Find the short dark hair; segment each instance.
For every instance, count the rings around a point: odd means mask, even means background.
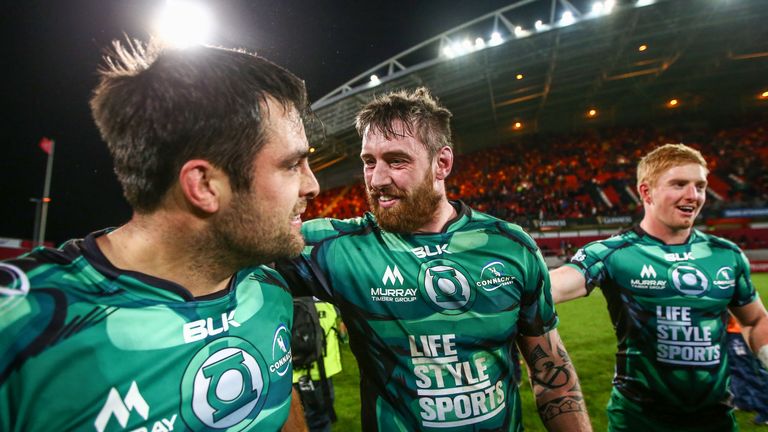
[[[388,139],[405,134],[419,139],[425,146],[431,158],[444,146],[452,147],[450,123],[451,112],[439,103],[437,99],[432,96],[427,88],[420,87],[410,92],[403,90],[380,96],[365,105],[356,117],[356,129],[362,138],[366,131],[379,133]],[[403,130],[395,127],[398,122],[402,124]]]
[[[235,191],[248,190],[253,176],[252,161],[265,142],[264,119],[270,114],[265,112],[267,98],[273,98],[287,110],[294,106],[302,115],[308,111],[305,83],[285,69],[263,58],[244,51],[202,46],[183,49],[162,48],[151,42],[147,44],[135,41],[122,44],[116,41],[112,52],[105,56],[105,65],[100,70],[100,81],[90,102],[94,119],[112,155],[115,171],[126,198],[135,211],[150,212],[157,209],[185,162],[197,158],[204,159],[226,172]]]

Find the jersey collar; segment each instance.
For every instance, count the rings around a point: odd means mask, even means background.
[[[144,293],[150,292],[165,299],[188,301],[208,300],[220,297],[229,293],[234,283],[234,276],[230,281],[226,289],[197,299],[184,287],[174,282],[139,272],[119,269],[110,262],[97,245],[96,238],[115,229],[108,228],[90,234],[79,242],[83,257],[101,274],[111,281],[121,278],[121,283],[127,283],[135,289]]]
[[[634,233],[640,237],[647,237],[657,242],[667,246],[677,246],[682,245],[689,244],[694,237],[697,229],[692,229],[689,235],[686,240],[680,243],[669,244],[658,238],[650,234],[641,228],[639,224],[635,224],[631,229]]]

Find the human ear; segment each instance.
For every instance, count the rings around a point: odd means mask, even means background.
[[[187,161],[180,170],[179,175],[179,181],[180,187],[188,204],[194,208],[205,213],[211,214],[216,212],[221,208],[222,200],[230,193],[228,178],[221,170],[213,166],[209,161],[196,159]]]
[[[445,180],[451,172],[452,168],[454,155],[452,149],[447,146],[443,146],[438,152],[435,157],[436,165],[435,180]]]

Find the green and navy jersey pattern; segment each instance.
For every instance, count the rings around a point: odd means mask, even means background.
[[[519,395],[513,372],[514,345],[517,335],[540,336],[556,327],[557,319],[552,302],[547,268],[535,243],[517,226],[470,209],[462,203],[455,203],[459,216],[447,224],[442,233],[396,234],[381,230],[372,214],[349,220],[321,219],[306,222],[302,229],[308,244],[302,256],[290,262],[277,265],[291,286],[306,294],[313,294],[337,305],[349,330],[350,344],[360,367],[363,429],[384,431],[403,430],[447,431],[454,430],[518,430],[522,429]]]
[[[177,430],[258,431],[279,430],[287,417],[291,399],[290,330],[293,318],[292,299],[285,282],[275,271],[262,266],[245,269],[234,275],[227,290],[198,300],[180,285],[139,273],[115,269],[100,252],[95,242],[96,233],[82,240],[70,241],[59,249],[37,249],[17,259],[0,263],[0,431],[46,431],[87,430],[101,432],[142,430],[163,431]]]
[[[684,244],[668,245],[637,227],[610,238],[588,244],[575,254],[568,265],[583,272],[589,292],[598,285],[605,296],[618,341],[614,386],[627,398],[642,405],[650,405],[655,411],[681,414],[727,408],[727,359],[724,345],[727,321],[727,306],[745,306],[755,300],[756,293],[751,281],[748,260],[736,245],[726,240],[694,230]]]

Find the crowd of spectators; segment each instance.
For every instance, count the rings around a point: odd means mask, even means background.
[[[681,142],[702,150],[710,165],[710,192],[707,209],[709,215],[719,214],[725,206],[759,208],[768,206],[768,123],[763,118],[715,129],[704,125],[659,129],[652,127],[593,130],[565,135],[531,135],[506,145],[457,156],[453,172],[446,182],[449,197],[461,199],[474,208],[532,228],[538,221],[567,220],[613,216],[635,216],[640,206],[635,190],[635,166],[641,156],[657,146],[667,143]],[[346,218],[360,215],[367,210],[364,185],[357,183],[324,191],[309,206],[307,218],[324,217]]]

